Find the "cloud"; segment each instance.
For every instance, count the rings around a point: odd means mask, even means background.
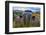
[[[36,7],[14,7],[13,10],[23,10],[21,11],[28,10],[32,10],[30,11],[34,12],[40,11],[40,8]]]

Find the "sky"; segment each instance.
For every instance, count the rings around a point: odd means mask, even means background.
[[[40,8],[36,7],[14,7],[13,10],[24,10],[22,11],[27,10],[32,10],[30,11],[34,12],[40,11]]]

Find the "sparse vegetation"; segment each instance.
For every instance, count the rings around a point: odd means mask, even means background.
[[[20,27],[40,27],[40,13],[38,12],[37,13],[32,13],[30,18],[30,15],[28,15],[28,21],[25,16],[24,17],[22,16],[22,12],[15,12],[15,13],[13,13],[13,28],[20,28]],[[32,20],[32,16],[35,16],[35,20]],[[20,16],[22,17],[20,18]],[[19,18],[17,19],[17,17]],[[16,14],[16,15],[15,15]],[[31,19],[30,19],[31,18]]]
[[[24,22],[19,21],[16,23],[15,19],[13,22],[13,28],[25,27],[40,27],[40,21],[36,20],[39,22],[32,23],[30,20],[30,23],[25,22],[27,23],[25,25]],[[35,17],[37,15],[39,18],[39,16],[40,15],[35,14]],[[32,14],[32,16],[33,16],[33,15]]]

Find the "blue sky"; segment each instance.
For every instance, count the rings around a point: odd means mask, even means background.
[[[31,7],[30,9],[34,12],[40,11],[40,8]]]
[[[35,12],[40,11],[40,8],[38,7],[14,7],[14,10],[32,10],[30,11]]]

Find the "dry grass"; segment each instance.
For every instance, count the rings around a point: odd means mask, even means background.
[[[18,22],[14,20],[13,23],[13,28],[17,28],[26,27],[40,27],[40,21],[36,22],[38,23],[32,23],[30,20],[30,23],[26,23],[24,24],[25,23],[20,21]],[[41,15],[37,14],[32,14],[32,16],[38,16],[39,17]]]

